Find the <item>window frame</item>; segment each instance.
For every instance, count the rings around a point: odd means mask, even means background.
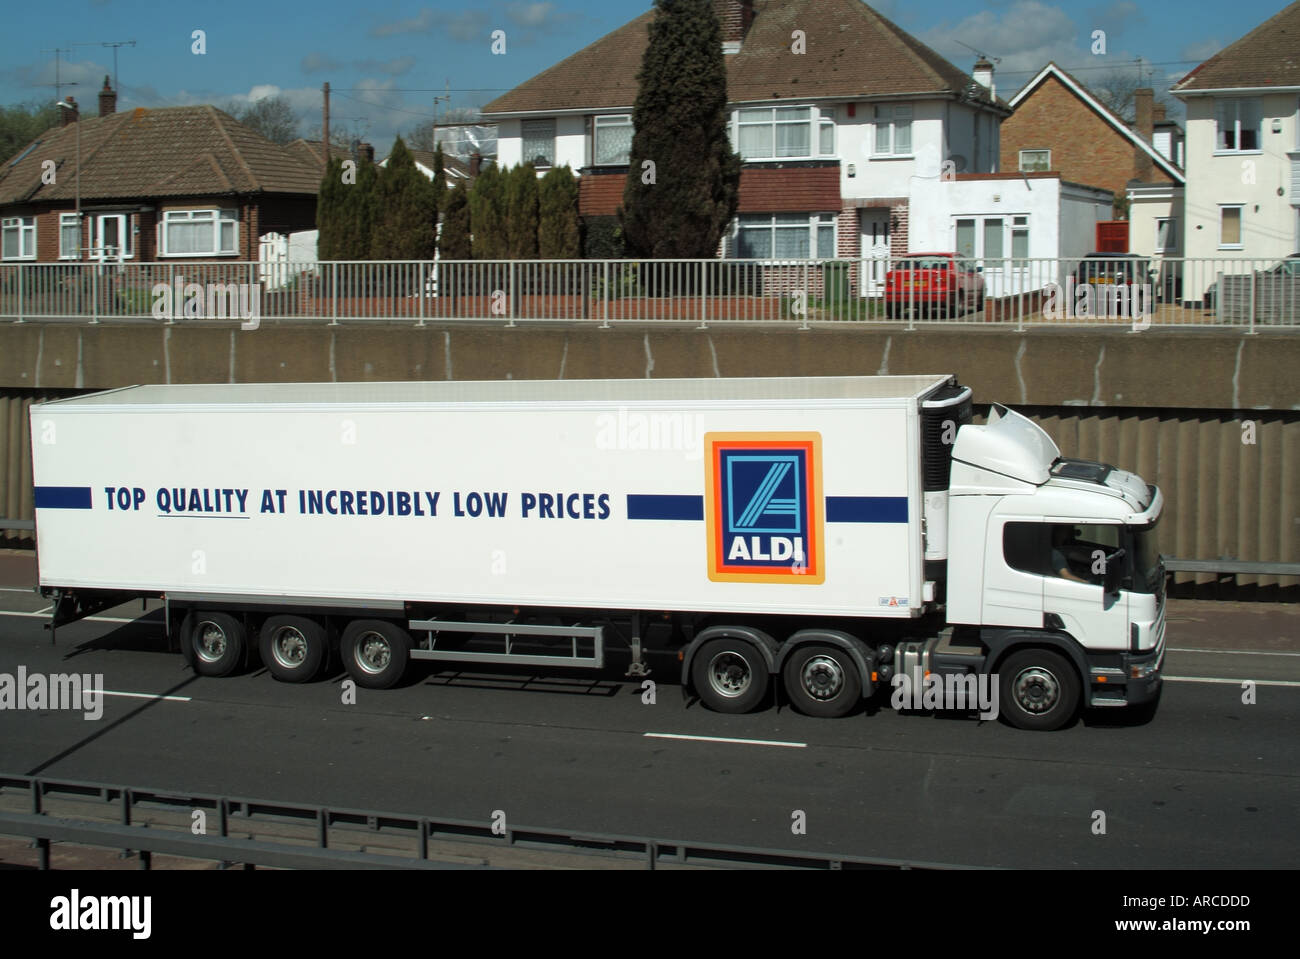
[[[83,216],[75,212],[59,214],[59,260],[80,260],[82,255],[85,251],[85,246],[80,242],[82,238],[82,231],[78,229],[76,238],[77,242],[75,251],[69,251],[66,247],[64,241],[64,232],[69,225],[76,230]]]
[[[1153,251],[1158,253],[1174,251],[1178,249],[1176,238],[1177,216],[1155,217],[1155,230]],[[1161,245],[1160,239],[1161,223],[1168,223],[1168,237],[1165,244]]]
[[[1046,149],[1023,149],[1018,152],[1018,172],[1049,172],[1051,169],[1051,148]],[[1025,158],[1026,154],[1046,154],[1046,166],[1027,169],[1025,163]]]
[[[537,170],[549,170],[556,166],[557,140],[557,125],[556,118],[545,118],[522,119],[520,129],[521,163],[532,163]],[[550,155],[546,164],[537,164],[535,157],[531,157],[526,154],[526,144],[529,139],[537,140],[542,139],[550,139]],[[527,131],[531,124],[535,129],[540,125],[549,125],[550,132],[549,137],[530,136]]]
[[[733,149],[740,155],[743,162],[772,162],[796,160],[808,160],[835,157],[837,140],[835,113],[831,108],[821,108],[813,104],[784,103],[780,104],[738,107],[732,111],[729,128]],[[776,126],[795,126],[807,124],[807,151],[802,153],[786,155],[777,155]],[[771,132],[769,140],[770,152],[763,155],[746,156],[741,149],[741,127],[751,128],[768,127]],[[808,114],[803,120],[776,119],[776,110],[804,110]],[[769,111],[770,118],[766,120],[742,119],[743,112]],[[831,131],[831,148],[829,152],[823,152],[821,147],[822,133],[828,126]]]
[[[221,256],[239,256],[240,209],[225,207],[213,208],[164,210],[158,222],[158,257],[163,258],[187,258]],[[170,227],[174,224],[205,222],[195,216],[204,214],[211,216],[213,249],[209,251],[175,252],[171,250]],[[233,238],[232,249],[228,251],[221,249],[222,226],[225,222],[233,224]],[[225,213],[234,213],[233,217],[225,217]]]
[[[877,103],[872,105],[872,117],[870,137],[871,158],[915,158],[915,144],[911,135],[916,113],[911,103]],[[908,148],[906,152],[899,152],[897,145],[898,110],[907,110],[906,123],[908,131]],[[879,150],[879,131],[882,126],[887,126],[889,133],[889,149],[885,151]],[[882,121],[881,110],[889,111],[889,120]]]
[[[97,251],[94,256],[99,259],[109,259],[102,250],[101,224],[103,220],[109,217],[118,218],[122,225],[122,244],[123,252],[118,256],[112,257],[112,261],[135,259],[135,218],[133,214],[123,211],[115,212],[109,211],[87,218],[90,226],[90,238],[89,249]],[[236,209],[236,227],[235,246],[238,251],[238,212]]]
[[[34,214],[27,216],[15,216],[0,218],[0,260],[11,262],[36,260],[38,248],[37,218]],[[4,254],[4,235],[10,231],[16,231],[18,238],[18,254],[14,256],[8,256]],[[25,239],[30,239],[30,253],[24,255]]]
[[[830,210],[804,214],[796,212],[747,214],[737,215],[728,234],[727,259],[788,260],[792,259],[825,261],[837,259],[839,214]],[[797,227],[792,223],[777,223],[778,218],[801,217],[806,223],[808,246],[808,256],[784,256],[776,253],[777,230],[796,231]],[[739,256],[740,235],[742,230],[757,230],[765,228],[769,230],[770,255],[764,256],[749,256],[743,257]],[[829,226],[831,253],[827,257],[817,254],[821,228]],[[757,223],[761,219],[767,223]]]
[[[1218,233],[1218,249],[1225,250],[1239,250],[1244,249],[1244,203],[1236,203],[1232,204],[1219,204]],[[1228,209],[1234,209],[1238,211],[1238,231],[1239,237],[1236,243],[1225,243],[1223,238],[1224,214]]]
[[[1214,110],[1215,128],[1215,138],[1214,155],[1225,156],[1262,153],[1264,119],[1261,100],[1257,97],[1216,97]],[[1242,126],[1241,115],[1243,104],[1253,104],[1257,121],[1254,131],[1256,146],[1249,148],[1242,148],[1241,143]],[[1235,146],[1225,147],[1220,145],[1221,136],[1224,126],[1222,113],[1229,107],[1233,108],[1232,133]]]
[[[628,154],[627,159],[620,162],[602,162],[599,158],[599,138],[602,127],[606,128],[626,126],[634,138],[635,132],[631,114],[593,115],[592,126],[592,166],[628,166],[630,162],[630,155],[632,140],[628,140]],[[625,121],[621,123],[608,122],[617,120]]]

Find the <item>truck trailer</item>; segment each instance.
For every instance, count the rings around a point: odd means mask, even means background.
[[[1057,729],[1086,707],[1149,706],[1158,700],[1164,651],[1165,579],[1154,537],[1164,501],[1159,489],[1108,465],[1062,457],[1053,440],[1028,418],[995,403],[983,425],[973,423],[972,392],[949,374],[863,377],[168,385],[137,386],[37,404],[31,407],[39,588],[52,602],[50,630],[131,599],[161,599],[169,634],[198,674],[222,677],[260,660],[278,681],[310,682],[337,659],[357,686],[382,689],[400,682],[411,660],[602,670],[609,644],[626,645],[632,679],[648,676],[647,649],[676,651],[683,691],[718,712],[747,713],[782,695],[803,713],[836,718],[904,681],[994,684],[1005,720],[1022,729]]]

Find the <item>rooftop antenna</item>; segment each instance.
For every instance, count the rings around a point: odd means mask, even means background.
[[[989,55],[959,40],[953,40],[958,44],[974,52],[980,57],[988,60],[995,64],[1001,63],[1001,58]]]
[[[72,44],[75,46],[99,45],[103,47],[113,47],[113,86],[114,90],[119,90],[118,77],[118,69],[117,58],[118,48],[125,46],[136,46],[136,40],[118,41],[101,42],[97,41],[87,42],[80,42]]]
[[[52,85],[56,88],[56,100],[63,100],[61,92],[62,87],[67,86],[79,85],[74,81],[61,81],[61,61],[60,54],[65,54],[71,52],[70,49],[58,48],[41,50],[42,53],[48,52],[55,53],[56,79]]]

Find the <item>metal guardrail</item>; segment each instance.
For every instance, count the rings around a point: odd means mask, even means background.
[[[0,518],[0,530],[8,529],[24,531],[35,531],[35,526],[34,520],[25,520],[4,518]]]
[[[1282,576],[1300,576],[1300,563],[1292,562],[1262,561],[1244,561],[1228,559],[1206,560],[1189,560],[1161,556],[1167,572],[1215,573]]]
[[[499,835],[485,823],[365,810],[346,809],[80,781],[0,774],[0,794],[16,786],[30,793],[31,813],[0,813],[0,833],[35,839],[40,849],[41,868],[49,869],[49,843],[58,841],[223,862],[296,868],[437,868],[444,865],[429,859],[429,842],[450,841],[640,860],[649,870],[662,863],[720,866],[752,865],[777,868],[930,870],[979,868],[959,865],[872,858],[527,827],[506,826]],[[407,858],[329,848],[330,826],[345,823],[418,838],[417,855]],[[217,816],[217,836],[193,836],[189,832],[133,825],[135,809],[142,805],[210,811]],[[236,816],[244,827],[256,816],[316,824],[316,848],[299,844],[235,839],[228,834]],[[44,799],[55,794],[82,799],[92,798],[119,805],[120,823],[114,824],[60,819],[43,814]],[[141,868],[150,868],[149,855],[141,856]]]
[[[246,330],[268,323],[411,323],[469,321],[513,326],[533,322],[583,322],[607,328],[616,323],[691,323],[701,327],[732,322],[809,325],[813,323],[904,324],[908,331],[931,322],[1024,328],[1046,326],[1131,328],[1165,327],[1300,328],[1299,259],[1146,257],[1113,259],[971,258],[952,287],[936,288],[934,276],[918,269],[887,291],[889,272],[911,265],[906,260],[787,258],[683,260],[303,261],[23,262],[0,262],[0,321],[229,324],[238,319]]]

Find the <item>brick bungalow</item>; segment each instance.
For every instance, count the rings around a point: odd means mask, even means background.
[[[116,98],[106,79],[99,96],[99,116],[85,119],[65,107],[62,125],[47,131],[0,167],[0,262],[72,263],[80,259],[115,263],[256,261],[260,235],[271,232],[285,233],[313,229],[321,171],[299,153],[273,143],[213,106],[190,106],[115,112]],[[78,194],[82,219],[80,237],[76,215]]]

